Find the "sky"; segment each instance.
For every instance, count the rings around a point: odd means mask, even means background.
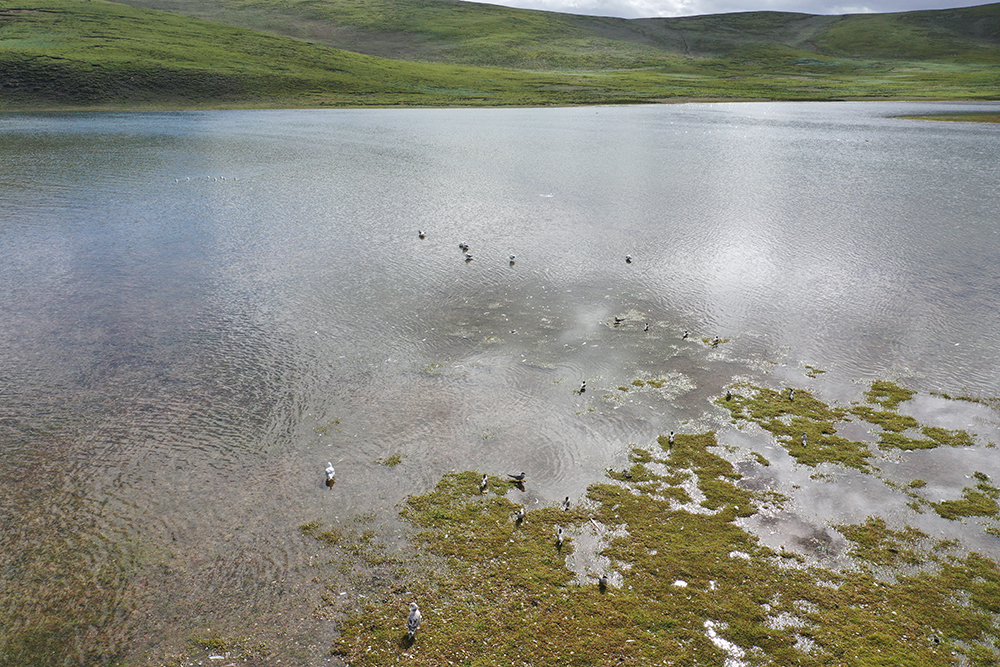
[[[988,3],[986,0],[757,0],[488,0],[475,0],[504,6],[578,14],[627,18],[670,17],[751,11],[778,11],[833,15],[864,13],[880,13],[973,6]]]

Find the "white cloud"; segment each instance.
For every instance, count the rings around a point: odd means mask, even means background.
[[[847,6],[824,0],[502,0],[497,0],[490,3],[513,7],[577,14],[629,18],[671,17],[752,11],[776,11],[831,15],[896,12],[927,9],[939,9],[971,6],[969,2],[960,0],[873,0],[872,4]]]

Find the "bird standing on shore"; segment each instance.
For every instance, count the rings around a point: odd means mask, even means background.
[[[480,491],[481,493],[485,491],[487,487],[488,483],[488,475],[484,474],[481,481],[480,486]]]
[[[409,607],[410,611],[407,620],[407,626],[408,636],[411,641],[414,638],[415,634],[420,627],[422,619],[421,613],[416,602],[412,602]]]
[[[675,440],[675,435],[673,431],[672,430],[669,434],[668,439],[668,444],[671,448],[674,444]]]
[[[335,469],[332,462],[328,462],[327,466],[325,470],[326,483],[328,487],[333,485],[335,481]]]
[[[713,347],[717,347],[720,344],[721,340],[719,336],[718,335],[714,337],[712,344]]]
[[[569,496],[567,496],[562,503],[562,509],[567,512],[570,508],[570,500]]]

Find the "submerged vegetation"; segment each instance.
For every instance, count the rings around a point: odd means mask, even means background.
[[[445,0],[326,0],[322,2],[133,0],[125,4],[96,0],[0,0],[0,110],[51,108],[469,106],[613,104],[709,99],[833,100],[838,99],[996,99],[1000,49],[998,6],[867,16],[824,17],[768,12],[672,19],[627,20],[577,16]]]

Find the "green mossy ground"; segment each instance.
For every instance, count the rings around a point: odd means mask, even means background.
[[[448,473],[431,493],[408,499],[402,515],[420,532],[418,554],[398,561],[394,587],[350,614],[334,650],[350,665],[605,665],[628,664],[723,665],[733,655],[751,665],[904,665],[995,664],[996,616],[1000,611],[1000,570],[995,562],[977,554],[955,555],[950,544],[935,544],[916,528],[891,529],[880,519],[836,527],[850,541],[855,567],[841,572],[802,565],[803,558],[770,550],[734,521],[756,513],[769,499],[740,487],[740,476],[730,462],[718,455],[714,433],[675,436],[673,447],[662,437],[657,451],[633,449],[630,469],[608,473],[608,479],[589,488],[586,501],[566,511],[552,507],[530,510],[522,524],[513,520],[519,506],[507,499],[508,481],[490,478],[486,492],[479,492],[479,472]],[[573,537],[596,530],[608,569],[577,576],[565,562],[576,547]],[[407,640],[404,625],[409,601],[419,602],[425,621],[414,642]],[[555,543],[557,525],[570,535],[560,550]],[[704,499],[696,505],[687,490],[693,480]],[[611,585],[599,587],[598,575],[608,574]],[[816,417],[829,416],[813,404]]]
[[[835,424],[849,420],[853,416],[878,428],[878,447],[885,449],[928,449],[940,446],[970,446],[974,444],[972,436],[963,430],[951,431],[937,427],[921,426],[914,417],[897,413],[899,406],[913,397],[916,393],[889,381],[875,381],[864,394],[866,402],[843,409],[830,406],[817,399],[805,389],[789,388],[779,391],[746,383],[734,385],[725,397],[717,400],[719,405],[728,409],[734,422],[751,422],[772,433],[799,463],[812,466],[822,463],[837,463],[864,471],[870,471],[873,454],[869,443],[848,440],[837,435]],[[924,437],[910,437],[905,432],[918,429]],[[802,444],[802,434],[806,434],[806,445]]]

